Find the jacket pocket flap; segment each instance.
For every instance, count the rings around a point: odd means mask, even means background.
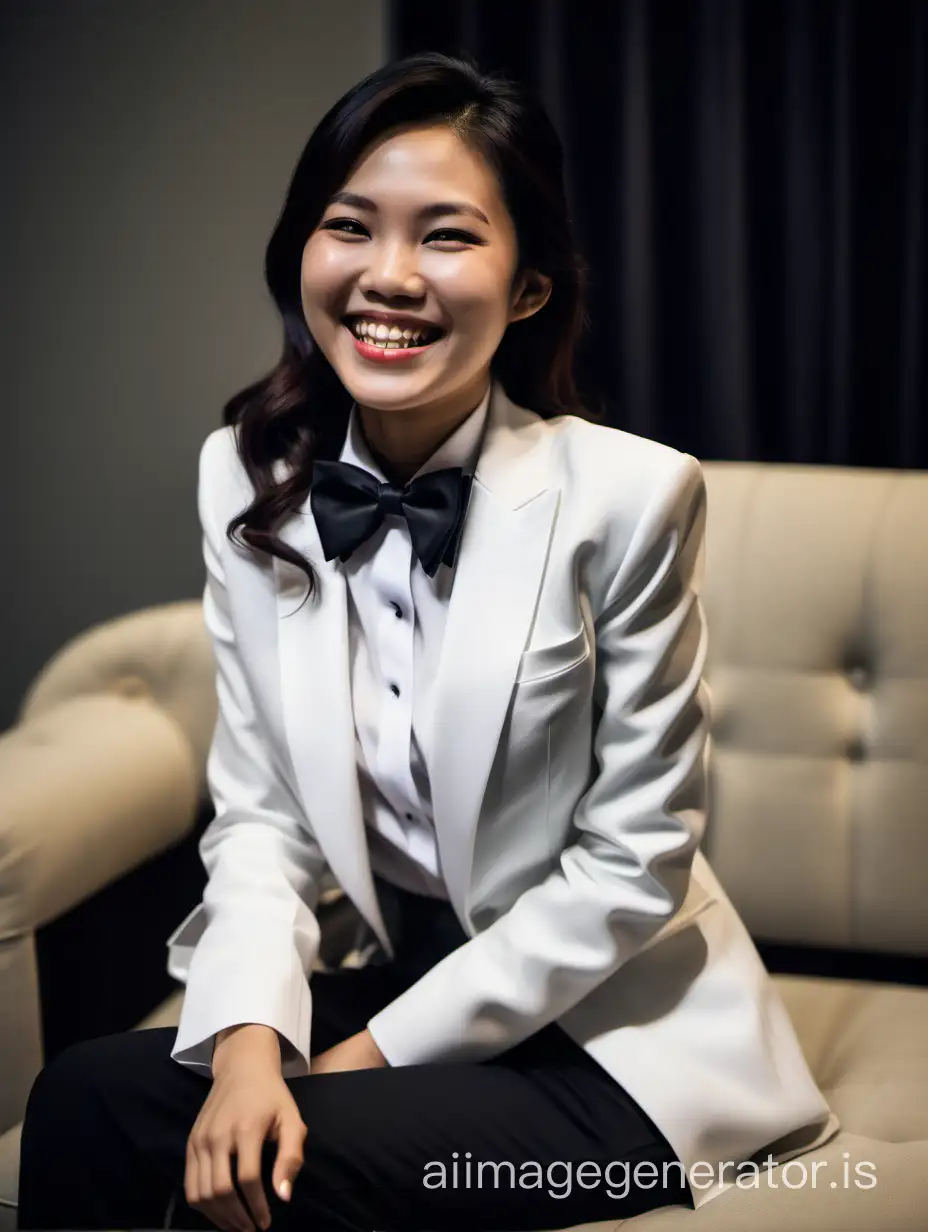
[[[557,674],[585,659],[589,652],[589,647],[586,628],[582,626],[579,631],[565,640],[556,643],[525,651],[522,655],[517,678],[517,683],[543,678]]]

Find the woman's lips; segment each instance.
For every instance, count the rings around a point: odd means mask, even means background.
[[[356,350],[362,357],[378,362],[393,363],[413,358],[428,350],[442,340],[447,335],[443,334],[434,342],[414,347],[398,347],[388,348],[375,346],[360,338],[347,326],[343,326],[350,334]]]

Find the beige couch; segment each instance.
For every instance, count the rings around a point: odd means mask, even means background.
[[[710,498],[705,601],[710,623],[709,681],[714,701],[712,810],[704,849],[751,930],[759,940],[887,955],[926,956],[928,937],[928,474],[772,465],[705,463]],[[215,711],[211,658],[198,602],[180,602],[113,621],[70,643],[39,675],[16,726],[0,738],[0,1230],[14,1227],[18,1124],[33,1077],[42,1064],[33,931],[187,833],[204,792],[203,772]],[[638,1232],[772,1232],[773,1228],[913,1232],[928,1228],[928,987],[801,976],[775,976],[813,1071],[844,1126],[840,1135],[797,1167],[774,1171],[760,1188],[733,1188],[700,1210],[666,1209],[627,1222]],[[176,1022],[181,990],[139,1027]],[[872,1187],[855,1185],[860,1161],[871,1163]]]

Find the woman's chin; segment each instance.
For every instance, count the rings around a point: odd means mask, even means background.
[[[340,380],[353,399],[361,404],[376,410],[401,410],[413,403],[430,400],[442,384],[440,372],[404,371],[373,372],[360,370],[358,364],[348,363],[333,365]]]
[[[386,414],[403,412],[432,401],[430,392],[407,387],[400,391],[399,386],[386,393],[381,389],[358,385],[352,388],[345,383],[346,388],[355,402],[369,410]]]

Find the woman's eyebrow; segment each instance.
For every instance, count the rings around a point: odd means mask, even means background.
[[[432,203],[419,210],[417,216],[421,218],[429,218],[453,214],[463,214],[472,215],[489,226],[489,220],[484,213],[475,206],[465,202],[448,201]],[[358,194],[346,191],[338,191],[330,199],[330,204],[339,203],[376,213],[379,208],[371,199]]]

